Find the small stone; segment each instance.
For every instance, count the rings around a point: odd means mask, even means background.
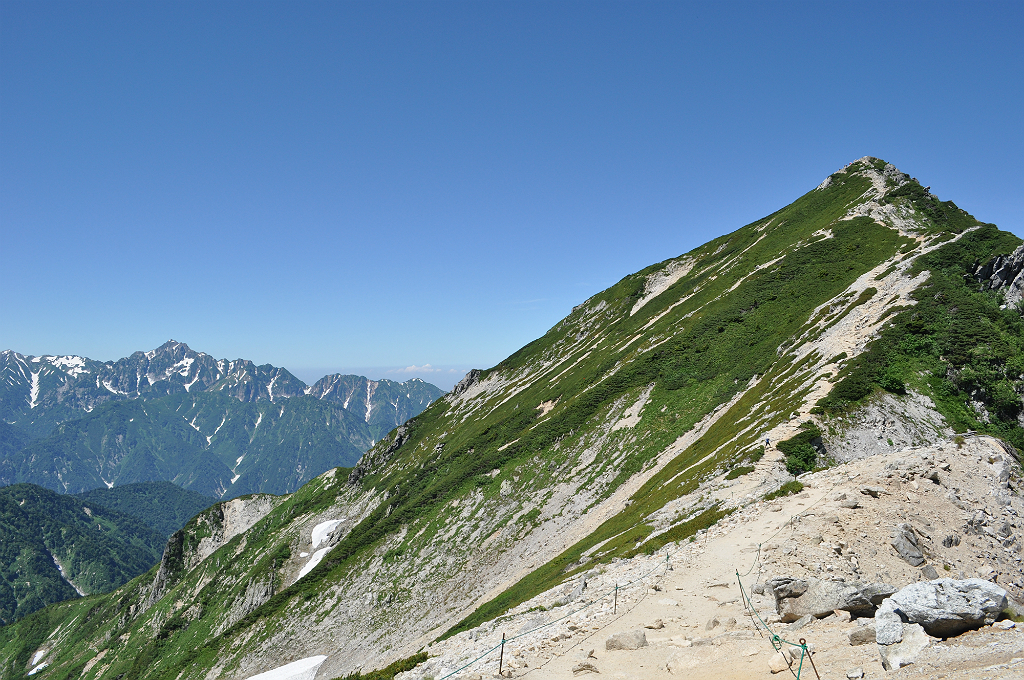
[[[719,626],[721,622],[717,616],[715,616],[706,623],[705,630],[710,631],[714,629],[715,627]]]
[[[792,661],[792,655],[787,648],[784,649],[774,654],[769,660],[769,668],[773,674],[779,673],[788,670]]]
[[[881,494],[885,493],[884,489],[874,486],[865,486],[860,489],[862,494],[870,496],[874,498],[878,498]]]
[[[884,670],[895,670],[915,662],[920,652],[930,644],[931,640],[920,624],[906,624],[904,628],[901,641],[890,645],[879,644],[878,647]]]
[[[645,626],[646,629],[659,630],[665,628],[664,623],[662,619],[656,619],[654,622],[646,625]]]
[[[901,642],[904,628],[902,619],[897,611],[897,607],[891,598],[886,598],[879,607],[874,616],[874,627],[876,642],[880,645],[891,645]]]
[[[848,623],[852,620],[852,616],[850,612],[845,610],[834,610],[834,616],[836,617],[836,621],[840,623]]]
[[[848,636],[851,646],[858,646],[866,644],[871,644],[876,642],[876,634],[874,625],[866,625],[851,631]]]
[[[989,581],[994,581],[997,574],[996,574],[995,570],[990,567],[980,567],[977,571],[978,577],[984,580]]]
[[[787,626],[786,630],[792,632],[799,630],[804,627],[810,623],[816,618],[813,616],[808,614],[800,618],[794,622]]]
[[[606,642],[606,650],[610,651],[615,650],[635,650],[648,645],[643,629],[636,629],[634,630],[617,633],[611,636]]]
[[[929,564],[924,566],[921,568],[922,574],[926,579],[930,580],[934,580],[940,577],[935,567]]]
[[[847,671],[846,676],[848,680],[857,680],[864,677],[864,673],[863,669],[858,667]]]
[[[596,666],[592,663],[588,662],[584,662],[574,666],[572,669],[573,675],[579,675],[587,673],[600,673]]]
[[[859,502],[855,499],[848,499],[841,502],[840,507],[848,509],[856,509],[860,507]]]
[[[891,543],[892,546],[903,560],[914,566],[919,566],[924,563],[923,555],[919,547],[917,536],[913,528],[908,524],[904,523],[894,527],[891,534],[892,538]]]
[[[992,624],[992,629],[1003,630],[1009,630],[1015,627],[1015,622],[1006,618],[1005,620],[998,621]]]

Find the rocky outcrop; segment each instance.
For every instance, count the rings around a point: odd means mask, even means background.
[[[269,600],[275,593],[274,581],[273,578],[259,581],[250,580],[244,592],[232,603],[231,607],[214,632],[215,636],[219,635],[247,615]]]
[[[455,397],[465,392],[480,381],[482,371],[478,369],[472,369],[453,387],[448,397]]]
[[[770,588],[776,599],[777,610],[783,622],[792,623],[808,615],[818,618],[823,618],[832,614],[836,611],[846,611],[857,616],[870,616],[884,599],[895,592],[895,588],[883,583],[862,584],[839,581],[827,581],[815,579],[803,580],[781,577],[766,582],[766,588]]]
[[[1005,303],[1010,307],[1018,307],[1024,298],[1024,245],[1020,245],[1012,254],[997,256],[984,265],[976,264],[971,276],[985,289],[998,290],[1005,290]]]
[[[407,427],[403,425],[396,428],[394,438],[382,449],[376,448],[372,449],[362,456],[348,477],[348,485],[355,485],[370,472],[383,466],[392,458],[394,454],[408,439],[410,434]]]
[[[882,634],[879,625],[879,615],[892,617],[890,613],[900,616],[901,621],[920,624],[928,634],[937,637],[949,637],[993,623],[1007,606],[1007,592],[996,584],[977,578],[962,580],[947,578],[907,585],[886,601],[876,615],[876,627],[881,645]]]

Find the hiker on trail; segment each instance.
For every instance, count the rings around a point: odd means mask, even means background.
[[[767,436],[765,439],[765,444],[766,448],[770,447],[770,440]]]

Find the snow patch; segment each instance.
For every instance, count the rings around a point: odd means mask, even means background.
[[[39,649],[33,656],[30,665],[34,666],[37,665],[42,658],[46,654],[48,650],[44,649]]]
[[[102,386],[112,393],[115,394],[127,394],[122,392],[121,392],[113,387],[112,386],[109,381],[103,381]]]
[[[34,409],[37,403],[39,392],[39,373],[37,372],[31,374],[30,403],[30,409]]]
[[[230,483],[233,484],[240,478],[240,474],[236,474],[231,478]]]
[[[311,656],[250,677],[246,680],[313,680],[319,668],[328,657],[324,655]]]
[[[315,526],[311,535],[312,546],[314,549],[327,538],[331,531],[332,531],[344,520],[328,520],[330,521],[323,522]]]
[[[47,667],[50,664],[46,663],[42,663],[31,670],[28,673],[29,676],[33,675]]]
[[[84,597],[88,594],[78,587],[69,577],[62,564],[58,561],[57,557],[51,554],[51,557],[55,565],[58,569],[62,577],[68,584],[72,586],[79,595]]]
[[[331,547],[323,548],[313,553],[306,565],[303,566],[298,575],[298,579],[300,579],[311,571],[315,567],[316,567],[323,558],[331,549]]]
[[[258,417],[258,418],[255,424],[253,432],[255,433],[256,430],[259,426],[262,420],[263,414],[259,412]]]
[[[57,356],[55,357],[46,357],[49,362],[52,365],[75,377],[83,373],[89,372],[84,367],[86,362],[82,357],[74,356]]]

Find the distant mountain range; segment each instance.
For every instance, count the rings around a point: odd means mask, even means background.
[[[329,375],[309,387],[285,369],[244,360],[219,360],[172,340],[154,350],[103,363],[79,356],[26,356],[10,350],[0,352],[0,484],[30,482],[65,494],[143,481],[170,481],[197,492],[218,497],[233,497],[255,492],[288,493],[331,467],[353,465],[367,448],[443,394],[442,390],[417,378],[401,383],[349,375]]]

